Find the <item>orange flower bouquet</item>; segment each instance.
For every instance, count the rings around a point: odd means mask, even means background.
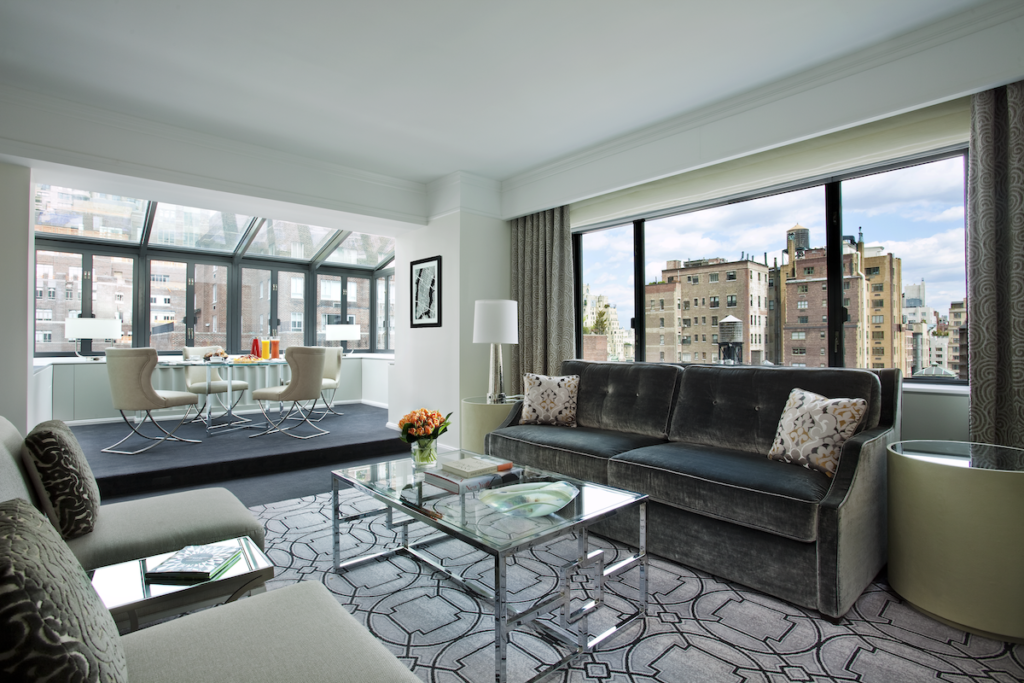
[[[428,466],[436,462],[437,456],[437,439],[446,432],[449,426],[451,413],[443,417],[439,411],[432,411],[425,409],[420,409],[411,412],[404,416],[398,423],[401,433],[400,437],[402,441],[412,445],[412,456],[415,464]]]

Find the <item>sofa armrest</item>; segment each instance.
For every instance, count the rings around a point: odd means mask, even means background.
[[[852,437],[844,445],[832,486],[820,504],[818,522],[818,551],[819,611],[830,617],[842,617],[885,564],[887,557],[887,445],[895,440],[896,433],[892,426],[865,431]]]
[[[505,419],[496,429],[502,428],[519,424],[522,414],[524,400],[518,400]]]

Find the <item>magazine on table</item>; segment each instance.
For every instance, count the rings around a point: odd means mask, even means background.
[[[195,582],[212,580],[221,575],[237,562],[242,554],[242,548],[236,545],[227,545],[209,544],[211,545],[188,546],[178,551],[154,568],[145,572],[145,579],[151,583],[170,582]]]
[[[434,486],[450,493],[461,494],[485,489],[502,485],[518,483],[522,476],[524,470],[520,467],[512,467],[511,469],[474,476],[464,476],[444,470],[432,470],[425,473],[424,478],[424,483]]]

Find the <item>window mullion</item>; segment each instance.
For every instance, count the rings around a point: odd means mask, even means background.
[[[828,345],[827,350],[828,366],[833,367],[845,367],[845,342],[844,333],[847,310],[843,305],[844,292],[843,285],[845,267],[843,253],[841,185],[838,181],[825,184],[827,295],[827,309],[828,313],[827,334]]]
[[[634,315],[632,323],[634,331],[634,360],[639,363],[646,360],[645,299],[645,285],[646,279],[644,270],[645,258],[645,238],[644,234],[645,224],[645,219],[633,220],[634,236]]]

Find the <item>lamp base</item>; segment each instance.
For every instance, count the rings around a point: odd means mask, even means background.
[[[503,373],[501,344],[492,343],[491,346],[489,376],[487,399],[488,403],[497,404],[502,404],[506,403],[506,397],[503,386]]]

